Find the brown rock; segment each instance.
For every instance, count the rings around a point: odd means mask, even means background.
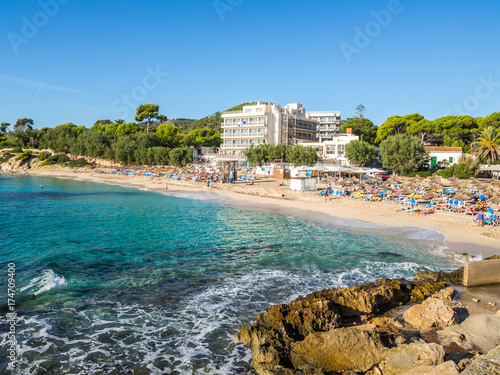
[[[360,326],[358,327],[339,328],[328,332],[310,334],[304,341],[296,343],[292,343],[290,356],[295,368],[308,371],[313,368],[322,369],[326,371],[339,371],[352,370],[367,371],[373,366],[381,362],[385,357],[388,350],[381,341],[380,334],[368,328]]]
[[[403,319],[417,329],[429,329],[433,327],[446,327],[458,323],[458,318],[456,313],[448,303],[442,300],[430,297],[419,305],[414,305],[404,312]]]
[[[323,290],[301,297],[287,305],[282,304],[270,307],[262,314],[258,314],[253,325],[244,327],[235,337],[252,350],[254,356],[252,364],[259,374],[278,373],[284,373],[285,369],[292,368],[289,353],[290,344],[302,341],[314,333],[329,332],[344,324],[361,323],[367,320],[370,315],[387,311],[392,308],[404,303],[421,301],[446,286],[444,282],[418,281],[407,281],[403,279],[380,279],[373,283],[368,283],[348,288]],[[386,322],[385,325],[374,327],[375,332],[385,338],[388,345],[401,341],[400,326],[398,322]]]
[[[500,365],[486,359],[482,358],[475,358],[472,362],[460,375],[491,375],[500,374]]]
[[[441,290],[433,294],[432,297],[439,298],[437,299],[442,299],[450,301],[452,301],[455,293],[455,289],[452,287],[448,287],[446,288]]]
[[[408,371],[403,373],[402,375],[460,375],[457,367],[453,361],[448,361],[436,366],[420,366]]]
[[[464,267],[460,267],[462,268],[447,273],[442,271],[432,272],[434,271],[424,271],[416,273],[416,280],[430,280],[436,282],[441,281],[448,282],[455,285],[463,285],[463,275]]]
[[[391,349],[388,354],[387,359],[386,366],[384,370],[384,375],[399,375],[420,366],[435,366],[443,363],[445,352],[442,346],[434,343],[413,343],[408,345],[406,344]]]

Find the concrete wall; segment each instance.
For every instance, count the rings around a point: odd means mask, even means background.
[[[464,278],[463,282],[464,286],[474,286],[485,285],[489,284],[500,283],[500,259],[491,259],[493,260],[474,261],[465,263],[464,270]]]

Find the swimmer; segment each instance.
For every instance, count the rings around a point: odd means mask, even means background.
[[[40,188],[43,189],[43,185],[40,185]]]

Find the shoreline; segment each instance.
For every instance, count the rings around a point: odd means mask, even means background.
[[[152,192],[170,195],[189,193],[211,193],[233,200],[238,205],[257,205],[267,209],[275,209],[301,210],[305,216],[326,215],[333,219],[342,220],[354,220],[358,222],[390,227],[406,228],[420,228],[435,231],[444,237],[445,255],[453,256],[457,253],[465,253],[487,257],[493,255],[500,255],[500,228],[487,226],[480,228],[474,225],[471,217],[455,213],[439,211],[431,215],[423,215],[411,214],[398,211],[401,207],[391,202],[367,202],[344,197],[334,198],[325,202],[323,197],[315,196],[313,192],[297,192],[289,190],[288,187],[279,187],[276,180],[263,178],[253,185],[246,185],[241,181],[233,185],[213,183],[208,191],[204,182],[177,181],[164,177],[133,176],[110,174],[99,174],[92,170],[72,172],[61,168],[43,169],[30,169],[13,174],[19,174],[44,177],[56,177],[97,183],[102,182],[115,184],[123,187],[145,189]],[[165,193],[165,183],[169,185]]]

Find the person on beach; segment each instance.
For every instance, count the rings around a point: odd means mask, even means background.
[[[206,183],[207,188],[210,188],[210,180],[207,180]]]
[[[165,191],[169,190],[168,189],[168,185],[166,182],[165,187]]]
[[[484,221],[484,216],[483,211],[481,208],[477,216],[478,225],[479,227],[483,227]]]

